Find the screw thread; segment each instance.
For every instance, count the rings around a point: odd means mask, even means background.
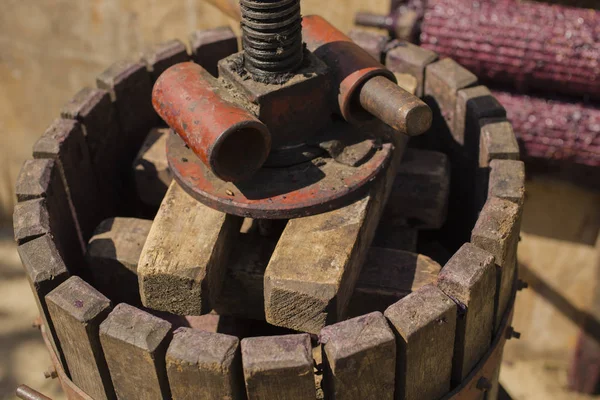
[[[302,33],[300,5],[300,0],[240,0],[242,19],[241,25],[242,31],[242,42],[244,50],[244,62],[246,70],[250,72],[253,78],[260,81],[283,74],[293,72],[302,65],[303,57]]]

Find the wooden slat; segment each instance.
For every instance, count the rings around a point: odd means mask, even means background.
[[[391,249],[372,247],[365,262],[353,293],[348,310],[348,315],[353,317],[376,311],[384,312],[388,307],[421,287],[435,282],[441,266],[429,257],[405,251]]]
[[[241,218],[223,213],[205,206],[187,194],[177,183],[173,182],[162,203],[143,249],[138,268],[140,291],[143,304],[147,307],[182,315],[198,315],[208,313],[211,309],[215,298],[219,295],[225,275],[228,255],[237,236],[242,222]]]
[[[472,233],[471,242],[478,247],[491,253],[495,258],[497,273],[495,317],[495,324],[494,329],[498,328],[512,294],[516,265],[516,251],[519,238],[521,212],[518,205],[507,200],[491,197],[486,203],[482,210]]]
[[[133,163],[134,173],[134,178],[138,196],[143,203],[150,206],[155,210],[159,207],[172,181],[173,177],[172,173],[168,165],[166,154],[166,144],[170,129],[166,128],[153,128],[144,141]]]
[[[381,312],[375,312],[325,327],[321,331],[319,337],[323,350],[324,373],[323,382],[326,397],[332,399],[357,400],[381,400],[394,398],[396,355],[396,345],[394,335]]]
[[[227,26],[210,29],[199,30],[192,33],[189,38],[192,55],[192,60],[204,68],[215,77],[219,75],[217,65],[220,60],[238,51],[238,45],[237,38],[232,30]]]
[[[437,285],[444,293],[458,304],[458,314],[456,335],[454,348],[453,371],[452,376],[453,384],[457,385],[464,380],[489,349],[492,339],[492,334],[494,322],[494,296],[496,288],[496,273],[493,255],[467,242],[455,254],[443,268],[438,277]]]
[[[150,74],[152,82],[155,82],[162,73],[171,66],[179,63],[189,61],[189,56],[185,45],[180,40],[174,39],[153,46],[142,55],[142,59],[145,63]]]
[[[389,36],[381,33],[359,28],[353,28],[348,33],[348,37],[365,50],[375,59],[379,62],[381,62],[384,55],[384,49],[389,40]]]
[[[448,157],[441,152],[413,149],[407,149],[404,155],[397,174],[394,180],[392,190],[382,218],[385,223],[392,223],[400,225],[405,221],[409,226],[421,229],[439,229],[446,220],[450,182],[450,168]]]
[[[15,206],[13,214],[13,219],[14,237],[17,244],[22,244],[46,234],[50,233],[50,219],[48,211],[46,199],[40,198],[19,203]]]
[[[137,273],[139,259],[145,242],[152,225],[152,221],[142,219],[117,217],[105,220],[98,226],[89,242],[86,256],[87,268],[91,277],[93,285],[116,304],[123,302],[133,305],[141,305]]]
[[[47,234],[16,247],[33,293],[34,298],[36,302],[50,341],[63,366],[66,368],[67,366],[56,332],[49,313],[45,297],[49,293],[66,280],[68,279],[69,275],[67,268],[60,255],[54,239],[51,235]]]
[[[125,153],[129,160],[133,159],[149,130],[157,124],[159,119],[152,107],[151,100],[152,83],[150,74],[143,62],[119,61],[112,65],[97,77],[97,86],[110,92],[117,112],[117,116]]]
[[[316,394],[313,371],[313,360],[311,354],[311,343],[309,334],[290,335],[246,338],[241,341],[242,359],[247,396],[248,400],[299,400],[314,399]]]
[[[397,73],[409,74],[415,77],[417,81],[415,93],[418,97],[423,97],[424,93],[425,71],[426,67],[437,60],[438,55],[434,52],[404,41],[398,41],[395,47],[387,52],[386,59],[386,65],[392,72]]]
[[[86,87],[78,92],[62,109],[61,114],[62,118],[77,120],[83,127],[86,141],[102,198],[108,215],[114,215],[120,201],[120,195],[123,190],[123,180],[120,172],[125,164],[124,155],[124,144],[120,137],[120,132],[117,119],[116,110],[111,100],[110,93],[105,90]]]
[[[110,311],[110,300],[93,288],[79,277],[73,276],[56,288],[46,296],[47,306],[66,360],[71,379],[75,384],[94,399],[114,399],[115,397],[111,380],[99,340],[99,325],[106,317]]]
[[[524,204],[525,190],[525,166],[522,161],[504,160],[492,160],[490,163],[490,173],[488,191],[488,197],[496,197],[510,201],[520,206]]]
[[[388,308],[384,314],[389,321],[396,337],[397,351],[395,398],[401,400],[439,399],[450,390],[453,352],[456,326],[456,318],[457,308],[454,302],[435,286],[427,285],[404,298]]]
[[[242,373],[241,356],[239,348],[239,341],[237,337],[215,333],[202,332],[187,328],[179,328],[174,333],[166,355],[166,367],[173,400],[187,400],[197,399],[201,400],[224,399],[245,399],[245,393]]]
[[[519,147],[511,123],[503,119],[482,119],[480,122],[481,127],[479,155],[479,168],[484,168],[488,167],[491,160],[496,159],[504,159],[519,160]]]
[[[484,118],[502,118],[506,117],[506,110],[491,93],[489,89],[485,86],[480,85],[458,91],[453,132],[456,139],[460,144],[465,146],[467,153],[474,156],[479,145],[480,139],[480,120]]]
[[[82,124],[74,120],[56,119],[33,146],[33,158],[48,158],[56,161],[65,188],[72,207],[73,212],[83,240],[87,240],[91,235],[95,227],[106,215],[106,210],[101,199],[87,144],[85,140]]]
[[[165,364],[165,354],[171,338],[171,324],[148,313],[123,303],[116,306],[100,326],[100,339],[117,397],[124,400],[148,400],[170,398],[170,394]]]

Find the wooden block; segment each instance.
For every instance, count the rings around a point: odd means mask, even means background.
[[[399,86],[406,91],[414,95],[418,89],[418,82],[416,78],[412,75],[405,73],[394,73],[395,78],[396,77],[398,85]]]
[[[523,206],[525,195],[525,167],[523,161],[503,160],[492,160],[490,163],[490,172],[488,192],[488,197],[496,197],[510,201],[520,206]]]
[[[152,106],[151,101],[152,82],[150,74],[143,62],[120,61],[115,63],[97,77],[97,86],[110,92],[116,109],[121,136],[127,155],[130,161],[137,152],[149,130],[158,123],[159,119]]]
[[[438,59],[438,55],[434,52],[405,41],[394,41],[395,47],[387,52],[385,63],[388,69],[395,73],[404,73],[409,74],[415,77],[417,81],[415,93],[418,97],[423,97],[424,93],[425,71],[426,67]]]
[[[372,245],[376,247],[416,252],[418,236],[418,230],[407,226],[407,223],[399,223],[382,219],[378,225]]]
[[[173,400],[198,399],[202,400],[223,399],[245,399],[239,344],[239,338],[221,334],[197,331],[189,328],[179,328],[174,333],[166,355],[166,367]]]
[[[487,87],[481,85],[457,91],[457,97],[453,133],[454,138],[459,144],[464,145],[467,154],[474,155],[480,141],[480,128],[479,121],[484,118],[506,118],[506,110],[491,93]]]
[[[488,167],[491,160],[496,159],[502,159],[519,160],[519,147],[512,126],[508,121],[501,119],[482,119],[480,122],[481,130],[479,156],[479,167],[484,168]]]
[[[191,197],[174,181],[168,191],[155,218],[148,237],[143,249],[138,268],[140,291],[142,302],[146,307],[182,315],[198,315],[208,313],[220,292],[225,275],[228,255],[237,236],[242,222],[242,218],[223,213],[206,206]]]
[[[248,400],[276,400],[280,399],[297,400],[314,399],[316,395],[313,372],[313,360],[311,354],[311,348],[310,335],[306,334],[246,338],[241,341],[242,360],[246,390]]]
[[[118,399],[142,399],[146,400],[170,398],[170,394],[165,364],[165,355],[171,336],[171,324],[148,313],[123,303],[116,306],[100,326],[100,339],[115,390]]]
[[[152,82],[155,82],[162,73],[171,66],[179,63],[189,61],[189,56],[185,45],[179,39],[173,39],[153,46],[143,54],[142,59],[145,63],[150,74]]]
[[[143,143],[133,164],[134,172],[134,178],[138,196],[143,203],[152,207],[158,208],[167,191],[172,181],[173,177],[172,173],[168,165],[166,154],[166,144],[170,129],[166,128],[154,128],[150,132]]]
[[[516,253],[519,237],[521,212],[519,205],[503,199],[490,197],[483,208],[472,232],[471,242],[480,248],[494,255],[497,271],[496,300],[495,311],[495,330],[498,328],[511,297],[515,274],[516,264]]]
[[[421,287],[435,282],[441,266],[429,257],[405,251],[382,248],[372,247],[365,262],[350,301],[348,315],[353,317],[376,311],[385,311],[388,307]]]
[[[394,398],[396,355],[396,345],[394,335],[381,312],[375,312],[322,328],[319,337],[323,351],[324,375],[323,379],[325,395],[330,399],[361,400],[381,400]]]
[[[458,91],[465,88],[475,85],[477,81],[477,77],[450,58],[445,58],[426,66],[425,74],[425,96],[431,97],[436,101],[439,108],[450,129],[453,130],[455,126],[455,113],[457,101]]]
[[[450,184],[450,168],[448,157],[443,153],[425,150],[407,149],[405,153],[397,175],[393,183],[392,191],[383,215],[382,220],[393,224],[402,225],[405,220],[409,226],[419,229],[439,229],[445,222],[447,213]]]
[[[348,37],[365,50],[374,58],[379,62],[382,62],[382,58],[384,55],[384,49],[389,40],[389,36],[376,32],[358,28],[353,28],[348,33]]]
[[[456,318],[457,308],[454,302],[435,286],[427,285],[389,307],[384,314],[388,320],[396,337],[397,353],[395,398],[404,400],[423,399],[438,399],[450,391],[453,352],[456,326]]]
[[[61,257],[53,237],[49,235],[44,235],[16,247],[33,293],[34,298],[36,302],[50,341],[63,366],[67,366],[56,332],[49,313],[45,297],[49,293],[66,280],[68,279],[69,273],[66,266]]]
[[[28,203],[15,208],[15,237],[19,243],[38,237],[42,232],[46,233],[51,232],[60,253],[65,262],[72,272],[78,271],[83,265],[83,253],[77,228],[56,162],[49,159],[26,160],[16,181],[16,191],[17,201]],[[38,200],[29,204],[28,200]]]
[[[456,302],[458,306],[458,312],[456,336],[455,340],[452,379],[454,385],[460,384],[487,352],[491,344],[494,321],[494,296],[496,285],[496,273],[493,255],[469,243],[465,243],[455,254],[442,269],[438,277],[437,285],[445,294]]]
[[[133,305],[141,305],[139,290],[137,271],[139,259],[153,221],[141,219],[116,217],[105,220],[98,226],[89,242],[86,258],[88,270],[92,279],[93,285],[116,304],[123,302]]]
[[[109,313],[111,305],[110,300],[93,288],[79,277],[73,276],[60,285],[46,296],[47,306],[68,366],[73,383],[94,399],[114,399],[115,395],[104,355],[100,344],[99,333],[99,326]]]
[[[82,125],[75,120],[57,119],[52,124],[33,146],[33,156],[37,159],[52,159],[56,161],[69,200],[78,226],[84,241],[89,238],[98,222],[105,218],[107,213],[106,208],[101,200],[96,178],[85,139]]]
[[[125,149],[120,134],[116,111],[108,91],[100,89],[86,87],[78,92],[62,109],[61,116],[66,119],[77,120],[84,128],[85,140],[87,144],[100,191],[106,204],[108,215],[114,215],[119,201],[123,183],[121,173],[124,162],[124,154]]]
[[[218,28],[199,30],[192,33],[189,38],[192,55],[192,60],[204,68],[215,77],[219,75],[217,65],[218,61],[231,55],[238,51],[238,45],[237,38],[232,30],[228,26],[218,27]]]

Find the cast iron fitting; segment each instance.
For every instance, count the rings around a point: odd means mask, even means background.
[[[254,80],[261,81],[267,81],[271,78],[296,71],[301,66],[303,59],[302,28],[301,23],[300,0],[240,0],[241,15],[242,43],[244,51],[244,62],[246,70],[250,73]]]
[[[271,137],[267,127],[248,111],[227,100],[227,92],[220,86],[218,81],[199,65],[191,62],[186,62],[172,66],[161,75],[154,85],[152,96],[153,106],[162,119],[177,133],[214,175],[225,181],[236,182],[249,178],[264,164],[270,151]]]

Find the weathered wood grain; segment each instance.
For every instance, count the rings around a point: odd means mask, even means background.
[[[242,219],[207,207],[191,197],[174,181],[168,191],[155,218],[142,252],[138,267],[138,276],[142,303],[147,307],[182,315],[198,315],[208,313],[220,292],[225,275],[228,256],[231,250],[231,245],[238,235]]]
[[[214,333],[197,331],[189,328],[179,328],[174,332],[173,337],[166,354],[166,367],[173,400],[187,400],[198,399],[203,400],[222,399],[226,400],[245,399],[245,393],[238,337]]]
[[[155,209],[159,207],[172,181],[173,177],[172,173],[168,165],[166,154],[166,144],[170,129],[166,128],[155,128],[150,131],[140,149],[133,163],[134,173],[134,178],[138,197],[143,203],[150,206]]]
[[[480,248],[494,255],[497,271],[495,317],[494,331],[498,328],[511,297],[516,269],[516,251],[519,238],[521,209],[519,205],[503,199],[490,197],[483,208],[472,232],[471,242]]]
[[[456,326],[456,318],[457,308],[454,302],[435,286],[427,285],[404,298],[388,308],[384,314],[388,320],[396,337],[397,353],[395,398],[405,400],[438,399],[450,390],[453,352]]]
[[[50,217],[48,211],[46,199],[40,198],[19,203],[15,206],[13,214],[13,219],[14,237],[17,244],[22,244],[46,234],[50,233]]]
[[[525,166],[522,161],[506,160],[498,160],[490,161],[490,173],[488,191],[488,197],[496,197],[510,201],[520,206],[523,206],[525,195]]]
[[[171,66],[179,63],[189,61],[189,56],[185,45],[180,40],[174,39],[153,46],[142,54],[142,61],[145,62],[151,78],[152,82],[155,82],[162,73]]]
[[[450,168],[448,157],[441,152],[413,149],[407,149],[404,155],[397,174],[394,180],[389,200],[383,214],[382,220],[389,223],[400,225],[405,221],[410,226],[419,229],[439,229],[444,223],[446,219],[450,186]]]
[[[381,400],[394,398],[396,355],[396,345],[394,335],[381,312],[375,312],[325,327],[320,331],[319,338],[323,348],[324,375],[323,379],[325,394],[329,399],[360,400]]]
[[[424,92],[425,96],[433,99],[437,104],[452,133],[455,141],[459,142],[459,133],[455,131],[456,107],[457,103],[458,91],[466,88],[475,85],[477,81],[477,77],[454,61],[448,57],[441,60],[427,65],[425,72],[425,88]]]
[[[170,323],[127,304],[123,303],[116,306],[100,326],[100,339],[115,390],[118,399],[131,400],[139,399],[148,400],[170,398],[170,393],[165,364],[166,351],[172,336]]]
[[[120,132],[115,108],[108,91],[100,89],[86,87],[81,90],[62,108],[61,116],[66,119],[76,120],[83,126],[85,138],[88,148],[101,195],[108,215],[114,215],[120,201],[120,197],[123,191],[123,181],[120,171],[125,164],[124,155],[124,143],[120,136]]]
[[[372,247],[364,264],[350,301],[348,309],[348,315],[353,317],[376,311],[384,312],[388,307],[421,287],[435,282],[441,266],[429,257],[406,251],[382,248]]]
[[[375,59],[380,63],[384,54],[385,47],[389,40],[389,36],[384,34],[368,30],[357,28],[353,28],[348,33],[348,37],[365,50]]]
[[[100,344],[99,333],[99,326],[109,313],[111,305],[110,300],[80,278],[73,276],[60,285],[46,296],[47,306],[66,360],[71,379],[77,386],[94,399],[114,399],[115,395],[104,355]]]
[[[503,119],[483,119],[480,121],[481,129],[479,156],[479,167],[484,168],[488,167],[491,160],[496,159],[502,159],[519,160],[519,147],[511,123]]]
[[[214,76],[218,76],[218,70],[217,65],[218,61],[238,51],[238,45],[237,38],[231,28],[224,26],[211,29],[198,30],[192,33],[189,38],[192,55],[192,60],[201,66]]]
[[[67,366],[54,326],[49,313],[45,297],[49,293],[62,283],[67,280],[70,275],[56,245],[55,240],[51,235],[47,234],[16,247],[33,293],[34,298],[36,302],[50,341],[63,366],[66,368]]]
[[[453,131],[455,139],[459,144],[464,145],[467,154],[471,154],[472,158],[475,154],[480,142],[480,120],[486,118],[506,118],[506,110],[491,93],[489,89],[485,86],[481,85],[457,91],[457,97]]]
[[[415,93],[418,97],[423,97],[424,93],[425,71],[426,67],[438,59],[438,55],[434,52],[405,41],[394,41],[394,47],[387,52],[385,64],[392,72],[397,73],[409,74],[416,78],[417,82]]]
[[[159,119],[152,107],[151,100],[152,82],[150,72],[148,72],[144,63],[123,60],[113,64],[98,76],[96,82],[98,88],[109,91],[117,113],[117,119],[119,124],[121,141],[123,141],[125,152],[129,160],[133,159],[149,130],[157,124]]]
[[[457,327],[454,348],[454,354],[452,376],[453,385],[457,385],[464,380],[489,349],[491,343],[494,323],[494,298],[496,287],[496,273],[493,255],[467,242],[459,249],[443,268],[438,277],[437,286],[449,297],[457,303],[458,307]]]
[[[123,302],[133,305],[141,305],[137,273],[138,264],[141,253],[153,221],[141,219],[117,217],[105,220],[99,224],[88,244],[86,259],[87,269],[92,280],[92,284],[116,304]]]
[[[83,242],[90,237],[97,223],[106,217],[106,209],[99,197],[99,191],[88,148],[84,135],[83,127],[78,121],[59,118],[55,120],[33,146],[33,157],[39,159],[51,159],[55,160],[74,214],[76,222],[81,233]]]
[[[310,335],[306,334],[246,338],[241,341],[242,360],[246,390],[248,400],[299,400],[312,399],[316,397],[314,382]]]

